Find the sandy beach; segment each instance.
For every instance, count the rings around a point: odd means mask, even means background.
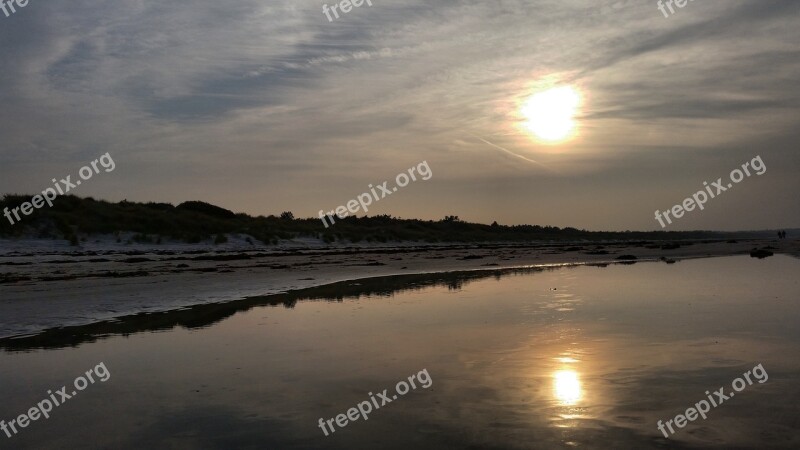
[[[5,242],[0,260],[0,338],[30,335],[52,328],[85,325],[136,314],[170,311],[196,305],[227,302],[324,285],[342,281],[384,276],[556,265],[630,263],[634,261],[678,262],[685,259],[749,254],[753,248],[767,248],[776,253],[800,256],[800,243],[796,241],[758,240],[725,241],[600,243],[461,244],[449,245],[416,244],[340,246],[327,246],[317,241],[288,241],[279,246],[254,249],[233,238],[227,246],[180,245],[148,246],[116,246],[104,241],[78,248],[52,245],[53,241]]]

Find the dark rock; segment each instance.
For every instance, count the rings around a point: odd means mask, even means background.
[[[774,253],[768,250],[764,249],[754,249],[750,252],[750,256],[755,258],[762,259],[773,256],[775,254]]]

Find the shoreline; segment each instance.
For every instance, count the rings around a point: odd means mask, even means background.
[[[528,269],[582,265],[659,261],[660,257],[673,261],[697,258],[749,255],[752,248],[770,247],[774,253],[800,257],[800,241],[745,240],[737,242],[717,241],[666,243],[651,241],[603,243],[456,244],[450,245],[389,245],[372,248],[347,248],[232,251],[171,250],[114,252],[87,252],[81,255],[52,253],[0,256],[0,268],[6,277],[26,277],[30,279],[0,283],[0,339],[34,336],[48,330],[107,322],[140,314],[169,312],[205,305],[215,305],[327,286],[337,283],[403,275],[430,275],[456,272]],[[635,257],[634,261],[618,260],[623,254]]]

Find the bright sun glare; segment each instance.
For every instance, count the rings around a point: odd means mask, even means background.
[[[564,86],[555,88],[532,95],[521,107],[520,112],[526,120],[525,127],[541,140],[552,143],[562,141],[569,138],[575,128],[575,122],[574,118],[577,113],[581,98],[577,91],[572,86]]]
[[[581,387],[577,372],[570,370],[563,370],[555,373],[554,378],[555,398],[564,405],[574,405],[581,399]]]

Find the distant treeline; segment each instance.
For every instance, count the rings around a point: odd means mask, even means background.
[[[176,206],[165,203],[110,202],[73,196],[61,196],[56,199],[52,208],[37,209],[18,224],[12,225],[5,219],[0,220],[0,236],[7,237],[31,236],[44,238],[67,239],[76,244],[82,236],[93,234],[119,234],[123,232],[134,233],[132,241],[160,243],[162,238],[178,239],[190,243],[196,243],[209,239],[219,243],[226,242],[226,234],[237,233],[246,234],[266,244],[275,243],[279,240],[300,237],[316,237],[330,243],[338,241],[361,242],[417,241],[422,242],[466,242],[567,240],[648,240],[721,239],[766,237],[766,232],[730,233],[706,231],[678,232],[603,232],[535,225],[521,225],[507,226],[494,223],[490,225],[463,222],[456,216],[448,216],[438,221],[396,218],[386,215],[337,219],[336,224],[326,229],[319,218],[298,219],[290,212],[268,217],[234,213],[226,209],[199,201],[184,202]],[[6,195],[0,202],[0,209],[17,207],[22,203],[30,200],[32,196]]]

